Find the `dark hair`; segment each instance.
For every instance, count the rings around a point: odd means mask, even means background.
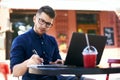
[[[49,6],[42,6],[37,12],[38,14],[39,12],[39,14],[43,12],[47,14],[50,18],[54,18],[55,16],[55,11]]]

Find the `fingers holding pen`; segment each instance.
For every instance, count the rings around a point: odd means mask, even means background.
[[[39,57],[39,55],[33,54],[33,56],[31,58],[38,64],[40,64],[44,62],[43,58]]]
[[[40,57],[35,49],[33,49],[32,52],[37,55],[38,55],[39,59]],[[42,57],[40,61],[41,63],[39,64],[43,65],[43,59]]]
[[[40,58],[39,55],[33,54],[29,60],[28,59],[28,64],[26,65],[31,65],[40,64],[44,62],[43,58]]]

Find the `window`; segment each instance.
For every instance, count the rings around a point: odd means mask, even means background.
[[[77,23],[80,24],[97,24],[97,14],[79,14],[81,13],[77,14]]]

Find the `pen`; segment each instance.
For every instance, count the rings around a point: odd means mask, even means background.
[[[34,53],[37,55],[38,55],[37,51],[35,49],[32,50],[33,52]]]
[[[36,50],[34,49],[33,48],[32,52],[39,56]],[[43,65],[43,63],[40,64]]]

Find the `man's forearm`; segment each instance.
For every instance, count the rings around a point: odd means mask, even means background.
[[[27,71],[28,67],[27,69],[27,64],[28,60],[25,61],[19,64],[16,64],[13,68],[13,75],[14,77],[18,77],[24,75],[24,73]]]

